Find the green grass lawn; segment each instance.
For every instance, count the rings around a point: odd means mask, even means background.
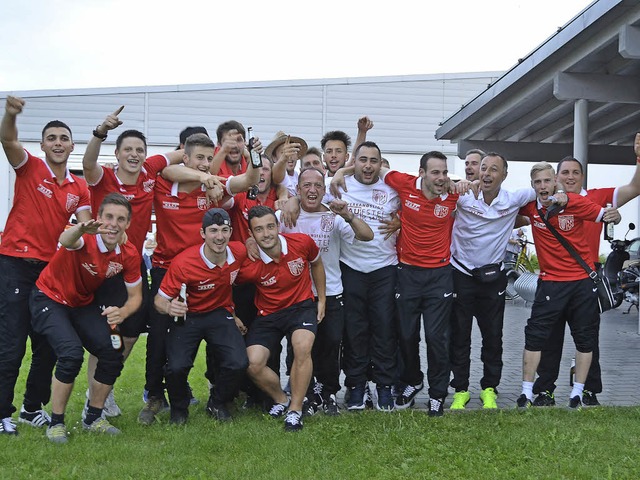
[[[204,413],[207,394],[202,350],[189,380],[202,404],[192,407],[188,424],[180,427],[169,426],[167,413],[159,424],[144,428],[136,423],[137,415],[142,406],[141,393],[144,381],[144,336],[136,347],[116,385],[116,398],[124,413],[112,422],[124,432],[118,437],[107,437],[83,432],[79,424],[86,386],[85,370],[78,379],[67,413],[67,426],[71,433],[67,445],[50,445],[43,431],[19,424],[20,436],[0,438],[0,478],[121,479],[207,478],[304,479],[450,478],[561,479],[640,478],[640,407],[610,407],[571,412],[558,407],[523,411],[505,410],[494,412],[471,411],[432,419],[423,411],[343,413],[338,419],[319,415],[305,419],[305,429],[298,433],[284,433],[282,420],[274,420],[255,411],[236,410],[232,424],[218,424]],[[16,406],[21,405],[26,369],[26,362],[19,379]]]

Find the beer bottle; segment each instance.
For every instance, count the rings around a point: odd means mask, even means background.
[[[116,351],[122,351],[124,347],[123,337],[122,336],[118,325],[115,324],[110,325],[111,331],[110,335],[112,346]]]
[[[186,284],[182,283],[178,298],[177,299],[179,302],[184,303],[186,302],[187,293],[186,292],[187,287]],[[174,321],[176,324],[181,326],[185,324],[186,314],[182,316],[174,316]]]
[[[254,139],[255,140],[253,136],[252,127],[248,127],[247,130],[249,139],[248,142],[248,148],[250,155],[251,164],[253,168],[260,168],[263,166],[260,154],[253,148]]]
[[[614,226],[613,222],[605,222],[604,233],[604,240],[611,241],[614,239]],[[607,203],[607,208],[608,208],[612,207],[612,203]]]

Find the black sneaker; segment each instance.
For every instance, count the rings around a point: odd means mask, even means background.
[[[399,409],[405,409],[411,407],[415,404],[415,398],[419,392],[423,389],[423,384],[422,382],[418,385],[409,385],[405,386],[397,397],[395,401],[395,407]]]
[[[444,412],[444,398],[429,398],[429,407],[428,416],[433,417],[438,417],[443,416]]]
[[[317,412],[319,407],[317,403],[312,399],[307,398],[309,397],[305,397],[304,402],[303,400],[302,412],[304,416],[312,416]]]
[[[369,383],[370,382],[366,382],[365,387],[365,391],[364,400],[365,408],[369,409],[373,409],[374,407],[374,403],[373,396]]]
[[[169,419],[170,424],[175,425],[184,425],[187,423],[188,415],[188,411],[180,411],[172,409],[171,408],[170,415],[170,421]]]
[[[382,411],[393,411],[395,407],[394,404],[394,400],[391,389],[391,386],[378,386],[377,389],[377,396],[376,409]]]
[[[284,416],[287,411],[289,404],[274,403],[270,409],[268,413],[273,418],[278,418]]]
[[[16,428],[16,425],[11,417],[7,417],[0,420],[0,434],[9,435],[18,435],[18,432]]]
[[[582,402],[583,406],[599,406],[601,405],[597,398],[596,393],[586,390],[584,390],[582,396]]]
[[[316,381],[314,384],[312,397],[311,395],[310,399],[317,405],[320,406],[324,403],[324,394],[323,396],[324,385],[320,382]]]
[[[547,391],[539,393],[532,403],[533,406],[538,407],[553,406],[556,404],[553,392]]]
[[[42,409],[37,410],[34,412],[29,412],[24,409],[24,406],[22,406],[19,414],[18,421],[19,422],[28,424],[34,427],[47,427],[50,425],[51,419],[47,412]]]
[[[302,430],[303,424],[302,416],[300,413],[293,411],[288,411],[285,417],[284,426],[285,431],[293,432]]]
[[[568,409],[577,411],[582,409],[582,403],[581,399],[579,395],[575,395],[575,396],[570,398],[568,405],[567,404]]]
[[[352,387],[349,387],[349,398],[347,402],[347,409],[351,411],[360,410],[365,410],[365,384],[364,384]]]
[[[520,409],[524,409],[528,408],[532,406],[532,401],[528,399],[528,398],[525,394],[521,394],[518,398],[516,402],[516,406]]]
[[[340,410],[335,395],[331,394],[323,404],[324,414],[330,416],[337,416],[340,414]]]
[[[206,409],[207,413],[213,418],[220,422],[228,422],[232,420],[232,416],[228,409],[227,409],[225,405],[215,405],[211,402],[208,402]]]

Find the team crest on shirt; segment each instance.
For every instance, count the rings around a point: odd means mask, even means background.
[[[447,216],[449,212],[449,207],[436,204],[434,208],[434,215],[438,218],[443,218]]]
[[[151,179],[144,181],[142,185],[144,191],[147,193],[151,192],[153,189],[155,184],[155,180],[154,179]]]
[[[106,278],[110,278],[116,275],[122,271],[123,269],[123,265],[119,263],[110,261],[107,268],[105,276]]]
[[[208,199],[205,197],[197,197],[197,205],[200,210],[207,210],[208,206]]]
[[[239,269],[236,269],[230,273],[230,284],[233,284],[235,281],[239,272]]]
[[[574,216],[572,215],[559,215],[558,218],[559,228],[564,231],[570,231],[574,226]]]
[[[301,258],[297,258],[297,259],[287,262],[288,267],[292,275],[296,276],[300,276],[304,270],[305,265],[305,261]]]
[[[374,189],[372,192],[372,201],[377,204],[379,205],[383,205],[387,203],[388,199],[387,192],[380,190]]]
[[[67,195],[66,204],[66,208],[69,213],[73,212],[77,209],[79,202],[80,198],[79,196],[74,194],[68,193]]]
[[[321,215],[321,222],[320,227],[322,231],[326,232],[330,232],[333,230],[334,226],[335,216],[331,214]]]

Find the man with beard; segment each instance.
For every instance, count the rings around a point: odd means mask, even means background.
[[[184,153],[184,166],[172,166],[165,169],[162,177],[158,177],[154,191],[154,208],[157,219],[157,245],[152,259],[151,280],[151,294],[154,298],[161,283],[174,257],[188,247],[198,243],[203,212],[210,208],[206,185],[211,176],[209,171],[214,158],[215,145],[209,137],[201,133],[190,135],[186,142]],[[149,393],[148,399],[138,418],[139,422],[146,425],[154,423],[156,415],[164,409],[163,386],[166,360],[166,333],[172,317],[152,310],[147,341],[146,382],[145,388]],[[258,172],[256,168],[251,168],[244,174],[229,177],[226,181],[226,194],[230,195],[246,191],[249,186],[257,182]],[[170,182],[163,177],[171,178]]]
[[[14,201],[7,220],[0,248],[0,375],[0,434],[17,435],[17,430],[11,415],[16,409],[12,404],[20,367],[26,350],[27,336],[31,338],[32,355],[23,403],[17,420],[35,427],[48,426],[50,418],[42,406],[48,403],[51,392],[51,375],[56,359],[46,339],[32,330],[29,306],[29,295],[38,277],[55,253],[59,237],[73,213],[80,222],[91,219],[89,194],[85,184],[67,169],[67,161],[74,148],[71,130],[66,124],[58,120],[50,121],[42,130],[41,148],[45,155],[44,160],[32,155],[24,149],[18,138],[16,123],[17,117],[23,110],[26,101],[17,97],[7,96],[5,106],[5,112],[0,125],[0,140],[6,156],[16,175]]]
[[[341,347],[344,325],[343,290],[340,268],[340,257],[343,244],[351,244],[355,240],[366,242],[373,239],[373,231],[364,221],[350,212],[345,201],[336,199],[327,207],[322,201],[325,192],[324,173],[311,167],[300,172],[297,188],[301,211],[295,227],[289,228],[280,223],[280,232],[285,233],[304,233],[312,237],[319,249],[326,275],[326,300],[325,319],[319,325],[312,352],[314,377],[317,382],[311,382],[308,394],[309,401],[314,403],[314,410],[321,407],[327,415],[339,415],[339,410],[335,395],[341,389],[339,384]],[[314,294],[317,293],[314,285]]]
[[[302,405],[313,370],[311,352],[318,323],[323,320],[325,312],[325,274],[318,247],[309,236],[297,233],[278,234],[278,221],[272,209],[259,204],[249,211],[249,224],[251,233],[259,248],[259,261],[246,260],[237,277],[237,283],[255,282],[257,291],[255,301],[259,315],[247,334],[247,354],[250,362],[248,373],[253,382],[275,402],[269,413],[273,417],[285,416],[285,431],[298,431],[302,429]],[[291,401],[281,388],[278,375],[267,364],[272,351],[278,347],[284,335],[290,339],[293,350],[293,364],[291,370]],[[312,278],[317,290],[318,301],[315,303],[311,283]]]
[[[610,203],[614,208],[619,208],[638,196],[640,192],[640,163],[637,164],[634,176],[629,184],[619,187],[591,189],[586,190],[582,187],[584,179],[582,164],[576,159],[572,157],[566,157],[558,163],[556,178],[558,184],[563,186],[566,192],[578,194],[603,207]],[[533,403],[534,406],[551,406],[555,404],[554,393],[556,380],[558,376],[562,352],[566,320],[562,318],[554,327],[554,331],[549,341],[545,344],[537,371],[538,375],[532,392],[537,395]],[[586,406],[596,406],[600,404],[597,398],[597,394],[602,392],[602,381],[599,360],[599,346],[596,340],[591,364],[582,396],[582,403]],[[599,247],[602,236],[602,223],[585,222],[584,229],[590,252],[589,260],[595,263],[599,262]],[[634,148],[636,156],[640,159],[640,134],[636,134]],[[618,223],[620,219],[619,215],[613,222]],[[610,217],[605,219],[609,221]]]

